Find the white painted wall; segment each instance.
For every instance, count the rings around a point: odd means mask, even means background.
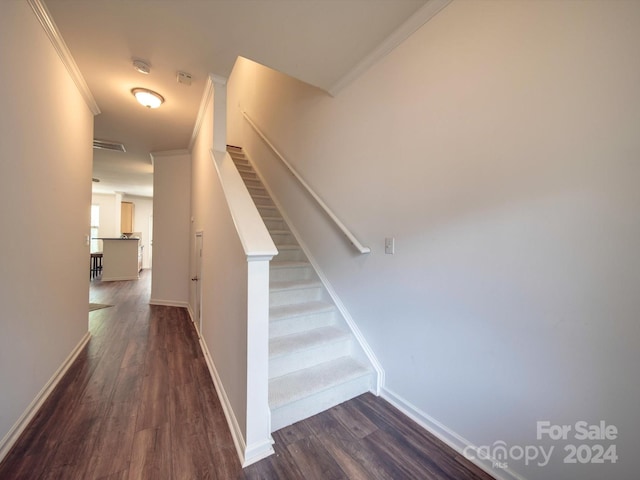
[[[1,263],[0,272],[0,439],[0,454],[9,433],[61,366],[82,340],[88,330],[89,266],[89,247],[85,239],[89,235],[91,188],[93,116],[27,2],[1,2],[0,7],[0,94],[0,219],[3,230],[0,240]]]
[[[122,200],[126,202],[131,202],[135,205],[134,210],[134,232],[140,232],[141,244],[144,246],[143,251],[143,268],[151,268],[151,263],[149,255],[150,249],[150,242],[149,217],[153,215],[154,198],[125,195]],[[179,221],[184,225],[188,224],[188,217],[183,216]],[[188,199],[188,191],[181,194]],[[184,175],[188,177],[188,172]],[[185,214],[182,211],[180,213]]]
[[[187,306],[189,301],[189,285],[190,281],[189,262],[190,241],[191,165],[190,153],[177,153],[168,155],[154,153],[153,244],[153,261],[151,302],[165,304]],[[148,219],[152,209],[147,208],[138,213],[138,203],[136,203],[136,230],[140,231],[142,225],[148,225]]]
[[[92,205],[100,205],[100,214],[99,237],[110,237],[114,238],[120,236],[120,223],[116,224],[115,218],[116,208],[116,199],[115,194],[102,194],[92,193]],[[117,208],[120,208],[118,203]]]
[[[556,446],[550,466],[525,466],[522,461],[508,460],[509,468],[531,479],[630,479],[638,475],[640,446],[639,379],[640,244],[640,134],[640,55],[640,1],[549,1],[456,1],[335,98],[268,69],[240,60],[229,81],[229,143],[246,147],[260,169],[386,369],[386,396],[393,396],[425,421],[438,420],[453,443],[528,445]],[[614,465],[563,465],[565,443],[536,440],[536,420],[566,424],[605,421],[619,428],[617,446],[619,461]],[[373,253],[367,257],[358,255],[275,162],[241,118],[236,105],[244,107],[306,179]],[[383,254],[386,236],[396,237],[396,255]]]

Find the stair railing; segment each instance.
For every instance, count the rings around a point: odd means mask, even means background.
[[[316,201],[318,204],[358,251],[362,254],[367,254],[371,252],[370,248],[363,245],[335,214],[309,185],[269,140],[246,112],[242,110],[242,114],[249,124],[260,137],[307,191]]]

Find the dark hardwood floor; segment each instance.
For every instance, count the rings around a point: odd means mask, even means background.
[[[198,343],[196,332],[184,308],[149,306],[150,272],[145,271],[138,282],[92,282],[90,301],[114,306],[89,313],[91,340],[43,406],[0,466],[0,479],[109,479],[293,479],[453,479],[487,479],[491,478],[382,400],[370,394],[363,395],[321,414],[274,433],[276,454],[243,470],[240,466],[226,421]]]

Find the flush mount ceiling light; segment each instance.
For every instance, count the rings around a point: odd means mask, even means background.
[[[140,104],[148,108],[157,108],[164,102],[164,98],[159,94],[150,90],[142,88],[135,88],[131,90],[132,93]]]

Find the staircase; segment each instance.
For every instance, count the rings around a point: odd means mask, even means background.
[[[240,148],[230,146],[228,150],[279,252],[270,263],[269,363],[269,403],[272,415],[271,422],[274,431],[316,414],[372,389],[375,384],[375,372],[333,301],[248,160]]]

